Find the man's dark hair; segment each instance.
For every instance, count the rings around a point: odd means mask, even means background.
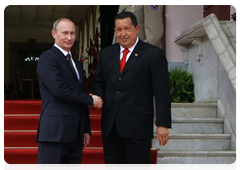
[[[130,18],[132,22],[132,25],[135,27],[138,25],[136,17],[132,12],[131,12],[126,11],[122,12],[116,15],[115,19],[114,17],[114,21],[115,23],[117,19],[121,19]]]

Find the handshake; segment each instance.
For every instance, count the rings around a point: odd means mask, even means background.
[[[103,103],[102,98],[96,95],[90,94],[91,97],[92,95],[93,101],[93,108],[96,109],[100,109],[101,108]]]

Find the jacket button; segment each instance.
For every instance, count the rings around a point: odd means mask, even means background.
[[[119,81],[121,81],[121,77],[120,76]]]
[[[117,95],[118,94],[121,92],[117,91]]]

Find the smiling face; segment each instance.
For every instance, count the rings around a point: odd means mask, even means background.
[[[140,27],[138,24],[136,27],[133,25],[131,20],[129,16],[128,18],[121,19],[117,19],[115,22],[115,30],[119,44],[123,47],[125,48],[129,48],[133,46],[135,43],[136,42],[138,33],[140,29]]]
[[[52,36],[54,37],[55,41],[56,44],[64,50],[69,52],[75,41],[75,27],[74,23],[69,20],[63,19],[65,20],[60,21],[56,29],[57,30],[52,30]]]

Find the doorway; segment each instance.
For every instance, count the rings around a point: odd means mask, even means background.
[[[10,75],[9,73],[10,79],[10,83],[6,85],[7,94],[5,99],[39,99],[41,98],[39,90],[39,86],[37,72],[36,74],[37,65],[39,58],[42,52],[52,47],[54,43],[38,43],[34,40],[30,40],[28,43],[22,42],[24,43],[10,43],[10,61],[9,65]]]

